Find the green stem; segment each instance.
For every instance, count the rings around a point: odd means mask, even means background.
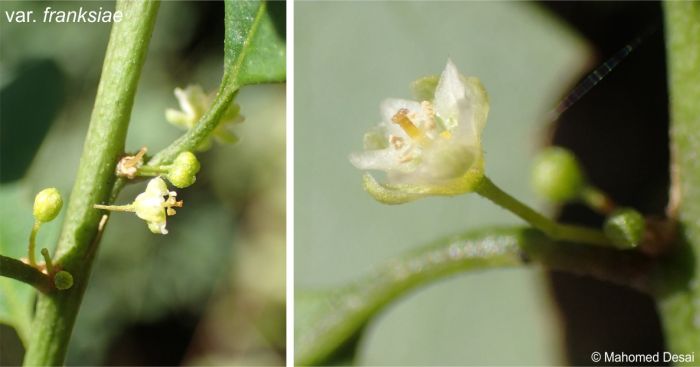
[[[157,166],[149,166],[145,165],[140,167],[137,170],[137,175],[142,176],[157,176],[163,174],[167,174],[172,166],[167,165]]]
[[[85,144],[58,245],[55,263],[73,275],[74,285],[68,290],[39,296],[32,328],[32,333],[24,361],[24,365],[61,365],[64,360],[73,327],[87,283],[99,240],[101,212],[92,207],[96,203],[107,202],[115,181],[114,167],[122,154],[135,93],[151,36],[159,3],[154,1],[118,1],[115,9],[123,13],[123,20],[113,25]]]
[[[603,215],[609,215],[615,210],[616,206],[615,204],[604,192],[597,188],[589,185],[583,188],[580,196],[581,200],[585,204],[590,208]]]
[[[297,320],[298,325],[296,339],[296,365],[322,365],[332,363],[336,353],[354,339],[372,317],[399,298],[425,285],[455,274],[487,269],[510,267],[534,264],[550,269],[588,276],[632,287],[645,292],[649,290],[648,274],[651,263],[647,257],[636,252],[621,252],[614,249],[573,244],[563,245],[543,235],[538,230],[518,228],[501,228],[480,230],[445,239],[386,264],[373,274],[348,287],[334,290],[315,298],[321,311],[311,320]]]
[[[669,214],[680,223],[676,250],[664,258],[658,273],[660,293],[657,302],[665,333],[666,344],[671,352],[685,354],[700,351],[700,230],[700,161],[698,157],[700,144],[700,2],[688,1],[669,1],[663,3],[665,15],[666,39],[671,121],[670,131],[671,143],[671,188]],[[694,363],[699,363],[697,352]]]
[[[53,283],[48,276],[37,269],[19,260],[6,256],[0,255],[0,276],[4,276],[10,278],[26,283],[34,287],[42,293],[47,293],[53,289]]]
[[[35,267],[37,266],[35,258],[36,238],[41,225],[41,221],[35,220],[30,235],[29,239],[28,252],[28,259],[29,265]]]
[[[218,93],[214,102],[206,114],[204,114],[196,124],[183,135],[153,157],[148,163],[149,166],[157,166],[172,162],[179,154],[185,151],[193,151],[203,143],[211,134],[218,125],[221,117],[232,102],[238,90],[239,86],[233,83],[222,82],[222,86]]]
[[[133,204],[123,205],[107,205],[95,204],[92,206],[96,209],[106,210],[110,211],[127,212],[133,212],[135,211],[134,206]]]
[[[484,176],[476,190],[477,193],[518,216],[552,238],[557,240],[584,243],[593,245],[608,246],[614,246],[603,232],[598,230],[572,225],[560,224],[544,216],[505,192],[493,183],[488,177]]]
[[[51,258],[49,252],[47,248],[42,248],[41,253],[44,259],[47,273],[50,277],[54,275],[54,269]]]

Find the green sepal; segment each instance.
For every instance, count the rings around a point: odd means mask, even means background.
[[[439,82],[439,76],[435,75],[431,75],[420,78],[411,83],[411,89],[417,100],[422,101],[424,100],[431,101],[434,99],[435,91]]]
[[[479,159],[464,175],[456,179],[450,180],[437,184],[383,184],[378,182],[371,174],[367,173],[363,174],[363,187],[373,198],[382,203],[391,205],[407,203],[428,196],[453,196],[473,192],[477,189],[484,176],[483,163],[483,159]]]

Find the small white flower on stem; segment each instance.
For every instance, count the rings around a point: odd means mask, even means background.
[[[206,94],[200,85],[189,85],[185,89],[175,88],[174,93],[180,106],[180,110],[174,109],[167,109],[165,113],[166,120],[174,125],[188,130],[194,127],[198,122],[210,109],[215,100],[216,94],[214,93]],[[230,131],[230,125],[243,122],[244,118],[240,114],[240,109],[239,105],[235,103],[231,103],[221,116],[217,126],[212,134],[220,143],[235,143],[238,139],[236,135]],[[206,139],[198,148],[198,150],[207,150],[211,145],[211,139]]]
[[[375,128],[366,134],[364,140],[365,151],[352,154],[349,159],[353,165],[362,170],[377,170],[386,172],[386,183],[379,183],[372,175],[366,174],[364,180],[366,190],[379,201],[391,204],[405,203],[428,195],[455,195],[473,191],[483,176],[483,154],[481,146],[481,133],[485,125],[489,108],[488,97],[478,78],[462,76],[449,59],[441,77],[426,77],[414,82],[414,89],[422,101],[388,99],[381,104],[383,121]]]
[[[167,216],[171,216],[176,214],[175,208],[183,207],[183,202],[176,200],[177,193],[173,191],[169,191],[165,182],[162,178],[157,177],[150,180],[145,191],[137,196],[132,204],[119,206],[101,205],[97,204],[93,206],[97,209],[116,211],[134,212],[140,218],[146,221],[149,229],[154,233],[159,234],[167,234],[166,224]]]

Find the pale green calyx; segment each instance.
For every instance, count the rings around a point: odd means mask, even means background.
[[[33,209],[33,215],[35,220],[43,223],[53,221],[59,213],[63,204],[62,197],[56,188],[48,188],[39,192],[35,197]]]
[[[216,97],[215,93],[206,94],[200,85],[189,85],[185,89],[175,88],[174,93],[180,105],[180,110],[174,109],[167,109],[165,113],[166,120],[174,125],[188,130],[195,126],[204,114],[208,112]],[[244,120],[240,113],[240,109],[239,105],[235,103],[231,103],[227,109],[225,110],[212,134],[220,143],[235,143],[238,139],[236,135],[230,131],[230,125],[240,123]],[[211,148],[211,138],[207,138],[197,149],[201,151]]]
[[[145,191],[137,196],[132,204],[117,206],[94,204],[94,208],[114,211],[133,212],[140,218],[146,221],[149,229],[154,233],[159,234],[167,234],[166,223],[167,216],[171,216],[176,214],[175,208],[183,207],[183,201],[176,201],[177,192],[169,191],[165,182],[161,177],[157,177],[150,180]]]
[[[185,188],[193,184],[196,180],[196,175],[200,169],[200,163],[194,154],[188,151],[179,154],[170,166],[167,176],[168,180],[175,186],[179,188]]]
[[[378,201],[389,204],[400,204],[431,195],[451,196],[474,191],[485,174],[481,142],[481,134],[488,116],[489,104],[485,89],[477,78],[462,76],[450,59],[440,77],[428,77],[420,79],[412,85],[420,101],[393,99],[385,100],[381,106],[383,121],[375,128],[366,134],[364,140],[365,151],[351,154],[350,161],[356,167],[363,170],[377,170],[386,172],[386,183],[381,183],[368,173],[364,177],[364,188]]]

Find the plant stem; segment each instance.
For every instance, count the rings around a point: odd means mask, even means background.
[[[161,174],[166,174],[170,171],[170,166],[166,165],[162,166],[142,166],[137,169],[137,174],[140,176],[157,176]]]
[[[557,240],[574,242],[605,246],[614,246],[602,231],[589,228],[572,225],[560,224],[544,216],[505,192],[495,185],[488,177],[484,176],[476,190],[477,193],[516,215],[544,233],[550,237]]]
[[[101,212],[93,208],[93,204],[108,201],[112,187],[115,181],[114,168],[122,154],[135,93],[153,28],[159,3],[154,1],[119,1],[115,8],[123,13],[123,20],[113,25],[90,123],[76,179],[71,196],[58,245],[55,263],[73,275],[74,285],[68,290],[39,296],[32,328],[32,333],[24,361],[24,365],[63,365],[72,330],[87,283],[99,240]]]
[[[296,365],[322,365],[332,363],[334,355],[347,343],[354,339],[370,319],[391,303],[422,286],[455,274],[490,269],[536,264],[549,269],[584,275],[632,287],[644,291],[649,291],[648,271],[652,264],[648,258],[638,252],[621,252],[614,249],[573,244],[563,245],[545,236],[538,230],[519,228],[503,228],[499,229],[484,229],[445,239],[386,264],[373,274],[348,287],[332,291],[317,299],[321,307],[325,308],[308,325],[297,328],[299,333],[296,337]]]
[[[210,109],[201,117],[199,121],[183,135],[153,157],[148,163],[149,166],[157,166],[172,162],[179,154],[185,151],[193,151],[207,139],[217,126],[222,116],[233,100],[239,87],[233,83],[222,82],[222,86],[218,93],[214,102]]]
[[[584,187],[581,193],[581,201],[585,204],[590,208],[594,210],[600,214],[606,216],[611,214],[616,208],[616,204],[603,192],[599,189],[593,186],[588,186]]]
[[[53,287],[53,282],[47,275],[35,268],[19,260],[6,256],[0,255],[0,275],[24,282],[34,287],[41,292],[44,293],[51,291]]]
[[[28,252],[28,261],[30,266],[36,267],[35,253],[36,243],[36,238],[41,225],[41,221],[35,220],[30,235],[29,239]]]
[[[130,204],[126,205],[106,205],[96,204],[92,206],[96,209],[106,210],[110,211],[129,212],[134,212],[134,205]]]
[[[700,161],[697,157],[700,147],[700,74],[700,2],[686,1],[664,1],[667,56],[668,61],[671,123],[670,133],[671,141],[671,193],[668,213],[672,217],[677,218],[680,223],[678,241],[675,251],[663,259],[657,275],[660,280],[658,305],[665,332],[666,342],[671,352],[685,354],[700,351],[700,274],[698,270],[700,265]]]
[[[50,277],[54,275],[54,270],[51,257],[47,248],[42,248],[41,253],[44,259],[47,273]]]

